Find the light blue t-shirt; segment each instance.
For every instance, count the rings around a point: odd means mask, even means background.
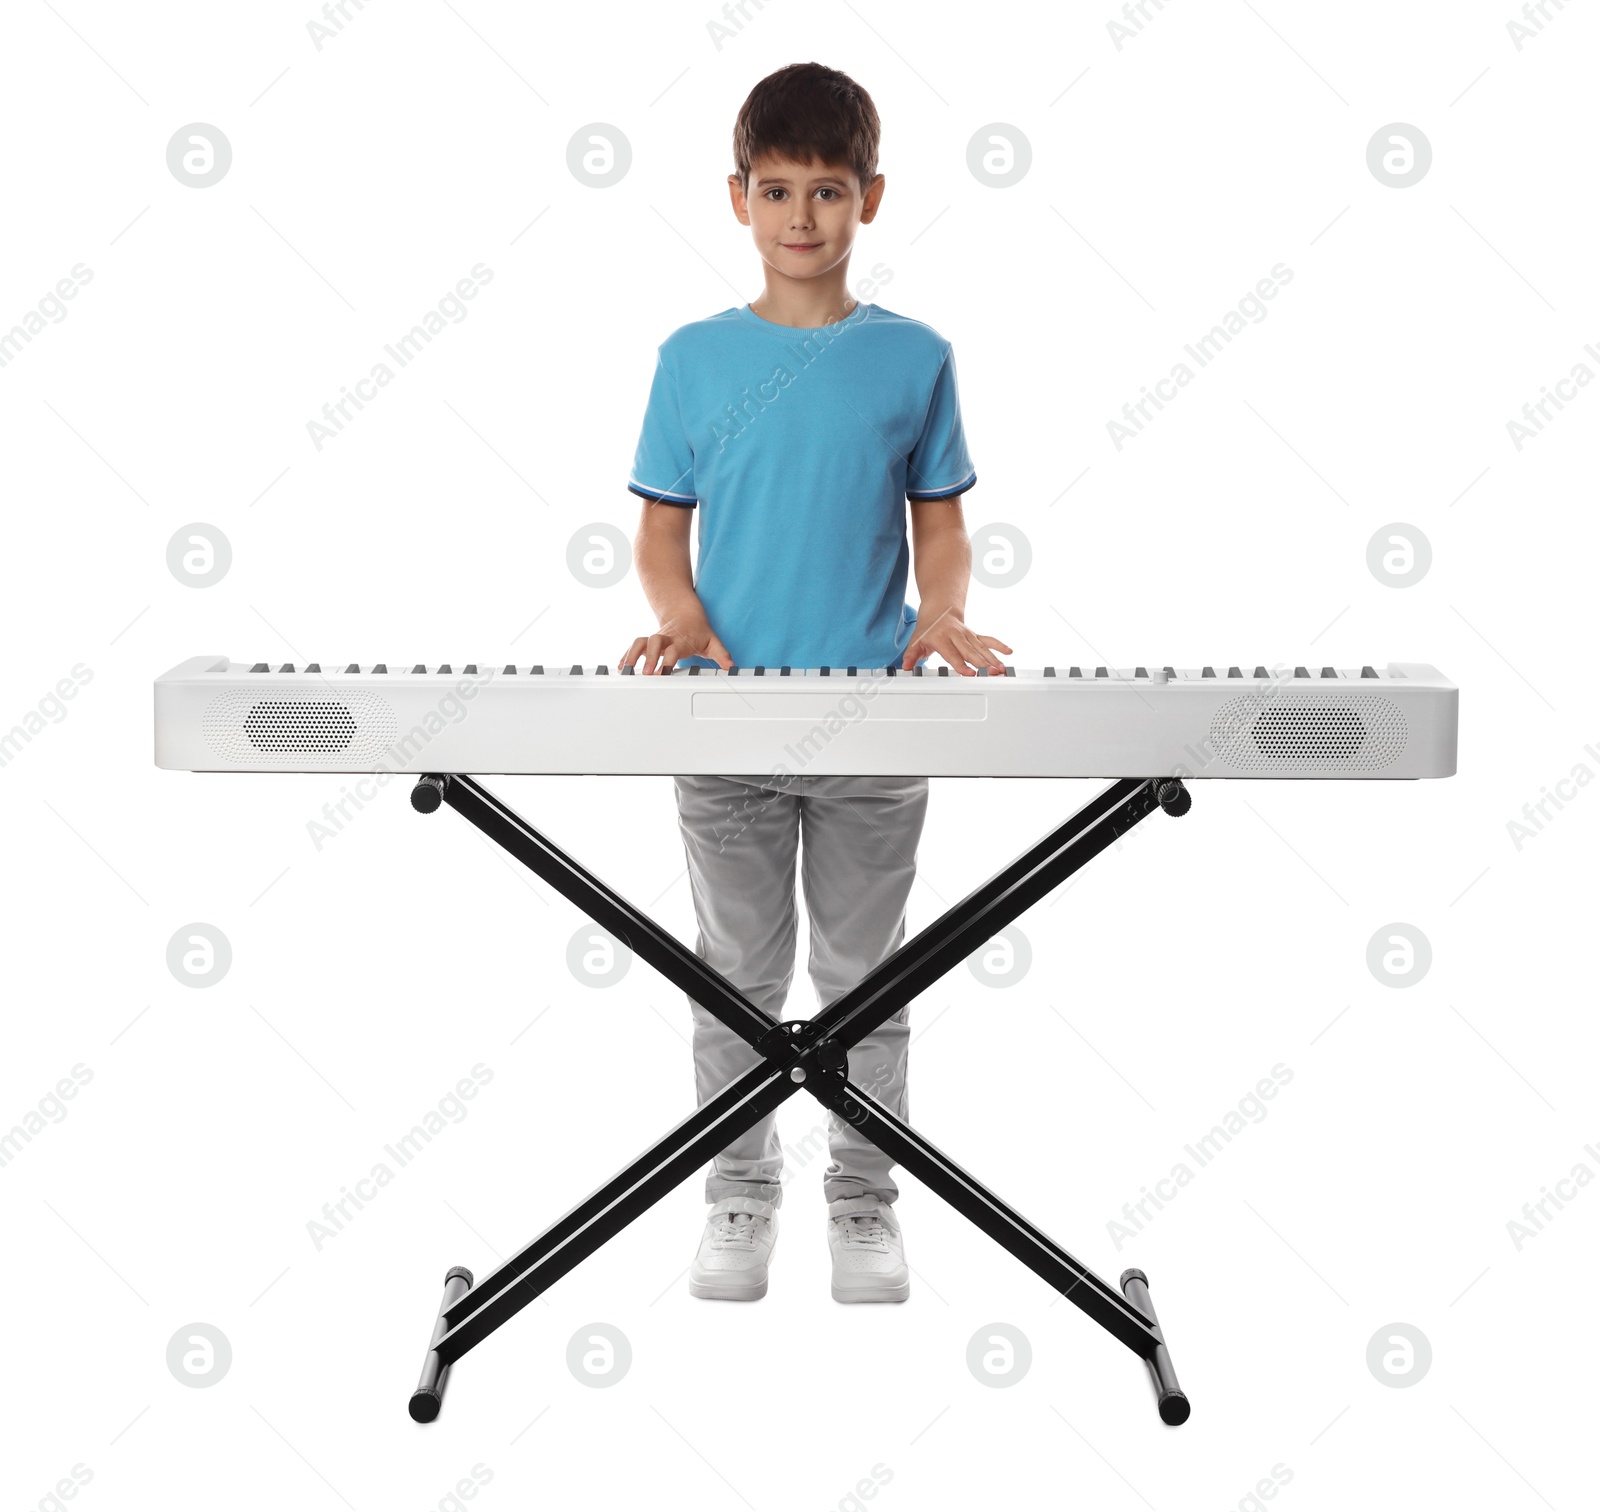
[[[681,327],[662,342],[628,488],[645,499],[700,510],[695,586],[711,625],[739,667],[898,667],[913,633],[916,609],[905,602],[910,557],[905,502],[955,497],[974,486],[975,473],[964,438],[951,345],[929,326],[864,302],[840,322],[814,329],[777,325],[741,306]],[[680,666],[716,665],[705,657],[685,657]]]

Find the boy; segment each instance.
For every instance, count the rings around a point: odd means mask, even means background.
[[[967,628],[963,614],[971,561],[960,497],[973,485],[949,344],[929,327],[849,297],[846,281],[854,234],[877,215],[885,184],[876,167],[880,123],[869,95],[845,75],[814,63],[790,65],[758,83],[735,122],[731,206],[763,258],[764,292],[755,302],[679,328],[661,345],[629,489],[644,500],[634,559],[660,630],[635,640],[618,664],[653,675],[691,666],[912,668],[937,651],[959,675],[1004,671],[994,654],[1012,648]],[[809,971],[821,1005],[834,1001],[900,946],[928,792],[928,778],[774,775],[674,778],[699,933],[697,953],[776,1020],[792,979],[796,932],[794,877],[798,844],[812,939]],[[689,1278],[693,1296],[750,1301],[765,1295],[783,1187],[776,1119],[772,1113],[719,1153],[707,1182],[708,1220]],[[841,1302],[905,1301],[910,1287],[888,1156],[829,1113],[830,1165],[824,1177],[834,1299]],[[907,1007],[849,1051],[850,1079],[906,1118]],[[692,1000],[697,1098],[702,1103],[760,1059],[742,1040]],[[920,610],[906,606],[908,499]],[[698,572],[691,570],[688,530],[699,506]]]

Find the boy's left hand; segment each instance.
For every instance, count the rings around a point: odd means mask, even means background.
[[[994,675],[1004,675],[1004,666],[992,653],[996,651],[1012,654],[1012,648],[995,637],[977,634],[967,626],[961,613],[952,608],[940,611],[919,610],[914,636],[905,653],[901,670],[911,670],[919,659],[937,652],[961,676],[975,676],[979,667],[987,667]]]

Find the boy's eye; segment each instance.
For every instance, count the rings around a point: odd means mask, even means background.
[[[838,191],[832,187],[826,186],[821,186],[816,193],[819,195],[826,195],[832,197],[837,197]]]

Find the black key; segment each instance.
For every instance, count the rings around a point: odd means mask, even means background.
[[[1321,670],[1321,677],[1325,679],[1330,678],[1336,678],[1338,674],[1335,668],[1331,666],[1324,666]]]
[[[1096,678],[1102,679],[1108,677],[1108,671],[1106,667],[1097,667],[1095,674]]]
[[[786,677],[792,675],[792,668],[786,665],[780,668],[780,676]]]
[[[451,664],[441,664],[438,669],[439,674],[452,674],[452,668]]]
[[[1081,667],[1074,665],[1069,667],[1069,678],[1076,679],[1081,679],[1082,675]]]
[[[1148,672],[1146,668],[1142,666],[1137,666],[1134,674],[1135,678],[1148,678]]]
[[[351,663],[346,666],[345,670],[346,674],[359,674],[361,670],[360,665],[356,663]],[[321,670],[314,666],[306,670]]]
[[[281,665],[279,669],[280,673],[293,673],[295,669],[292,663],[286,663]]]
[[[942,677],[950,675],[950,668],[947,666],[940,666],[938,670],[938,675]]]
[[[987,678],[990,674],[988,666],[979,666],[976,670],[976,675]]]
[[[886,669],[887,675],[891,677],[898,675],[900,668],[892,666]]]
[[[478,674],[478,668],[477,664],[473,663],[464,665],[463,675],[474,676]]]
[[[270,671],[268,664],[264,662],[258,662],[251,667],[251,673],[265,673]]]
[[[1015,668],[1009,665],[1004,665],[1004,675],[1009,677],[1015,675]]]
[[[321,673],[320,663],[309,663],[304,670],[307,673]],[[346,669],[349,670],[360,670],[358,669]]]
[[[830,675],[830,668],[827,664],[820,667],[820,675],[825,677]]]
[[[1202,679],[1214,679],[1216,675],[1214,667],[1209,665],[1202,668]]]
[[[570,669],[570,675],[577,676],[582,675],[583,669],[582,664],[573,664]]]
[[[530,667],[530,675],[543,675],[545,670],[543,664],[535,664]]]
[[[1378,676],[1373,667],[1369,665],[1363,665],[1361,672],[1362,679],[1371,678],[1377,678]]]
[[[622,675],[636,675],[636,670],[635,666],[630,664],[622,668]]]
[[[1175,669],[1171,666],[1164,666],[1163,671],[1169,679],[1176,677]]]
[[[609,666],[605,664],[601,664],[596,666],[596,675],[609,675]]]
[[[702,669],[697,665],[689,668],[689,675],[691,676],[698,675]]]
[[[925,670],[923,666],[919,665],[914,668],[914,676],[921,677],[924,675]]]
[[[757,665],[754,670],[756,676],[764,676],[766,669],[764,665]]]
[[[1046,666],[1043,670],[1043,676],[1050,678],[1056,678],[1056,670],[1053,666]]]
[[[503,669],[503,675],[515,675],[517,670],[515,664],[506,664]]]
[[[858,674],[858,669],[854,666],[849,666],[847,669],[847,676],[854,679]]]
[[[1308,670],[1303,666],[1295,666],[1293,675],[1296,679],[1309,678]]]
[[[380,663],[373,666],[372,670],[374,674],[387,674],[387,664]]]
[[[1263,665],[1258,664],[1255,669],[1254,676],[1260,680],[1267,680],[1269,677],[1267,670]]]
[[[412,670],[414,674],[425,674],[427,670],[426,666],[423,664],[415,664]]]
[[[1241,669],[1235,665],[1228,668],[1228,678],[1242,678],[1242,674]]]

